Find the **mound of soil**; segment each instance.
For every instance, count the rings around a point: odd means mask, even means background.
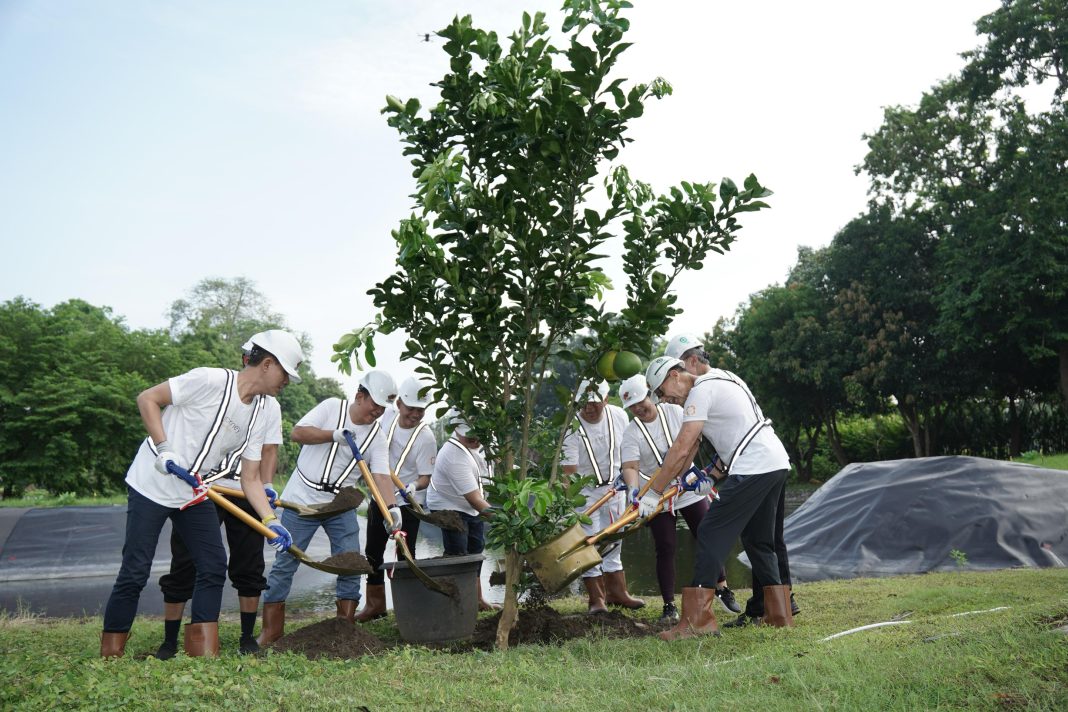
[[[341,513],[358,508],[365,498],[364,493],[359,489],[352,486],[340,488],[338,493],[332,501],[326,504],[317,506],[320,512],[336,512]]]
[[[334,617],[305,627],[283,636],[269,647],[275,651],[300,653],[311,659],[326,658],[351,659],[378,652],[388,647],[383,641],[359,627],[342,619]]]
[[[350,570],[355,574],[369,574],[373,572],[373,568],[364,556],[356,552],[348,551],[330,557],[320,562],[326,565],[345,568]]]
[[[660,629],[652,624],[632,618],[619,611],[611,611],[594,615],[580,614],[563,615],[548,606],[521,609],[515,626],[509,636],[509,645],[524,644],[552,645],[571,639],[592,636],[601,636],[613,638],[636,638],[655,634]],[[470,643],[475,649],[492,650],[495,644],[496,633],[501,613],[480,619]]]
[[[442,529],[460,532],[465,531],[466,528],[462,520],[456,511],[448,510],[441,510],[426,513],[425,521]]]

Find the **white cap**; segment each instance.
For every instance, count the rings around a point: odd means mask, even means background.
[[[691,334],[677,334],[670,339],[665,352],[665,356],[677,359],[681,358],[682,354],[694,348],[700,348],[703,350],[704,346],[699,338]]]
[[[400,386],[398,392],[398,401],[402,402],[410,408],[425,408],[431,403],[431,399],[429,389],[429,384],[422,382],[414,377],[409,377]],[[419,393],[425,389],[425,396]]]
[[[451,427],[454,434],[460,436],[467,436],[470,431],[470,427],[460,412],[454,408],[450,408],[445,417],[445,423],[447,427]]]
[[[293,335],[286,331],[278,329],[273,329],[254,334],[244,346],[250,351],[256,346],[270,353],[278,362],[289,376],[290,382],[295,383],[300,383],[301,379],[297,371],[303,360],[303,355],[300,343]]]
[[[368,391],[373,401],[380,406],[387,407],[393,403],[397,394],[397,388],[394,380],[388,372],[381,370],[373,370],[368,372],[359,380],[359,385]]]
[[[602,380],[598,385],[594,386],[589,379],[584,379],[580,384],[575,397],[575,403],[596,402],[603,401],[609,395],[609,386],[607,381]]]
[[[677,358],[666,356],[662,356],[653,360],[649,365],[646,372],[646,381],[654,402],[658,401],[655,392],[663,383],[669,371],[674,367],[684,367],[683,362]]]
[[[619,396],[625,409],[633,405],[642,401],[649,395],[649,389],[644,374],[637,374],[625,380],[619,385]]]

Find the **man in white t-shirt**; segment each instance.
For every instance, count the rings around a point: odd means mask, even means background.
[[[422,504],[425,499],[424,492],[430,481],[437,453],[436,441],[429,427],[423,420],[430,399],[427,386],[414,377],[405,380],[400,386],[393,407],[387,410],[380,420],[389,454],[390,468],[404,484],[407,496]],[[373,506],[368,508],[367,518],[368,524],[364,554],[374,571],[367,576],[365,604],[355,620],[361,623],[386,616],[386,606],[384,574],[380,569],[389,537],[384,526],[384,520],[379,510]],[[420,521],[412,512],[410,506],[401,506],[402,526],[408,545],[413,551],[416,547]]]
[[[702,634],[718,634],[718,625],[712,610],[716,579],[735,538],[739,536],[753,566],[754,576],[765,582],[766,623],[777,626],[792,625],[788,589],[779,583],[774,538],[776,504],[789,468],[789,457],[746,384],[734,374],[716,368],[699,378],[686,371],[681,360],[665,356],[653,360],[646,371],[647,384],[659,400],[683,405],[683,423],[649,492],[639,501],[641,514],[653,511],[660,493],[671,479],[685,472],[701,437],[707,438],[726,463],[718,478],[720,499],[712,505],[698,529],[693,584],[683,590],[683,611],[678,625],[660,635],[666,641]],[[711,491],[711,482],[697,492]]]
[[[276,535],[271,545],[287,548],[292,542],[288,531],[276,521],[261,482],[260,462],[265,420],[260,417],[267,395],[277,395],[290,381],[299,382],[298,368],[303,358],[299,342],[291,335],[278,329],[257,334],[248,364],[241,372],[218,368],[198,368],[143,391],[136,399],[148,436],[141,445],[127,473],[128,509],[122,565],[105,609],[101,648],[101,657],[121,657],[134,620],[141,591],[148,579],[160,532],[165,521],[170,518],[189,551],[196,568],[196,582],[191,601],[191,623],[185,628],[185,653],[195,656],[218,654],[218,621],[226,563],[215,505],[193,491],[199,485],[198,474],[218,468],[227,454],[245,444],[242,454],[242,488],[253,508]],[[186,475],[174,475],[169,468],[174,464]]]
[[[576,402],[580,406],[576,421],[572,430],[563,441],[561,464],[564,475],[592,475],[596,483],[581,490],[587,504],[577,511],[583,512],[611,488],[620,470],[622,437],[628,423],[627,415],[621,408],[607,403],[609,388],[607,382],[593,383],[585,379],[577,389]],[[602,563],[584,572],[582,576],[588,595],[588,612],[592,614],[607,611],[606,605],[617,605],[636,610],[646,605],[643,600],[629,595],[621,559],[622,542],[617,540],[603,556]],[[592,525],[583,525],[588,536],[598,532],[612,523],[613,514],[611,502],[591,514]]]
[[[636,374],[619,385],[619,397],[625,408],[634,416],[624,432],[622,447],[622,475],[629,491],[646,481],[660,466],[667,451],[681,428],[683,417],[682,407],[672,404],[653,404],[644,375]],[[660,590],[664,603],[661,621],[678,621],[679,615],[674,603],[675,563],[677,534],[676,517],[681,514],[693,536],[709,508],[709,496],[686,490],[673,498],[662,513],[649,521],[648,526],[653,535],[656,559],[656,572]],[[716,584],[717,595],[727,609],[737,613],[740,609],[731,590],[726,584],[726,571],[721,567]]]
[[[697,377],[704,376],[712,371],[707,353],[697,336],[690,334],[678,334],[670,338],[664,356],[679,359],[689,373]],[[797,615],[800,611],[795,599],[790,571],[788,553],[784,538],[785,500],[786,490],[785,484],[780,493],[776,511],[775,536],[775,546],[780,583],[790,588],[791,615]],[[753,593],[746,603],[744,612],[734,621],[724,624],[725,628],[740,627],[763,618],[764,614],[763,588],[765,583],[754,579]]]
[[[228,552],[228,570],[229,578],[238,595],[241,631],[238,650],[242,654],[252,654],[259,651],[254,632],[261,591],[266,588],[263,536],[226,509],[217,508],[220,522],[224,527]],[[179,633],[186,603],[192,596],[196,575],[195,565],[182,538],[173,528],[170,536],[171,562],[168,573],[160,577],[159,582],[164,601],[164,640],[153,657],[163,660],[173,658],[177,653]],[[261,449],[260,471],[268,501],[273,508],[277,495],[272,484],[277,465],[279,446],[282,442],[281,411],[277,398],[264,396],[265,402],[261,415],[265,436]],[[240,489],[241,455],[246,445],[228,454],[219,468],[203,478],[205,483],[212,483],[220,494],[226,494],[226,488]],[[244,497],[232,499],[234,505],[251,515],[259,516]],[[243,365],[247,365],[254,344],[251,339],[243,345]]]
[[[361,378],[356,395],[351,402],[340,398],[328,398],[317,405],[293,427],[291,438],[302,446],[293,472],[282,494],[282,498],[296,504],[311,505],[330,503],[345,484],[360,478],[360,470],[345,437],[346,430],[351,433],[387,505],[396,528],[400,526],[401,516],[394,497],[390,478],[386,438],[378,420],[396,397],[396,387],[392,377],[385,371],[371,370]],[[284,510],[281,521],[292,533],[294,544],[305,550],[319,528],[323,528],[329,537],[332,555],[359,551],[359,526],[355,509],[321,520],[301,516],[290,510]],[[277,554],[268,577],[268,586],[264,597],[263,624],[258,643],[263,647],[284,635],[285,605],[299,561],[288,552]],[[360,594],[360,575],[338,575],[336,585],[336,616],[353,623]]]
[[[427,494],[427,508],[432,511],[455,511],[466,528],[462,531],[441,529],[444,554],[450,556],[483,553],[485,545],[484,521],[479,515],[491,507],[485,498],[483,487],[492,477],[492,471],[484,456],[480,440],[475,436],[466,420],[456,409],[450,409],[445,418],[446,428],[453,433],[438,452]],[[483,599],[480,579],[479,584],[479,611],[497,608]]]

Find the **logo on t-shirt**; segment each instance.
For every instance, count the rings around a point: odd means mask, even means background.
[[[694,415],[696,412],[696,406],[694,405],[688,405],[685,412],[687,416]]]

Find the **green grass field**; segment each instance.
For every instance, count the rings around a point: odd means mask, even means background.
[[[794,629],[752,628],[726,631],[723,636],[668,644],[655,639],[582,639],[555,647],[521,646],[507,652],[453,654],[404,645],[378,656],[348,661],[312,661],[290,653],[247,658],[236,656],[237,622],[223,622],[223,656],[216,660],[178,658],[166,662],[137,658],[155,649],[162,636],[159,620],[137,619],[126,659],[106,662],[97,658],[100,619],[48,620],[24,616],[0,618],[0,708],[12,710],[111,709],[358,710],[432,709],[511,710],[664,710],[755,709],[789,710],[1068,709],[1068,569],[949,573],[804,584],[796,589],[802,612]],[[858,626],[893,620],[903,623],[826,640],[827,636]],[[370,626],[380,637],[396,640],[391,616]],[[578,612],[583,602],[571,598],[553,605],[563,611]],[[650,606],[639,614],[651,619],[658,612]]]

